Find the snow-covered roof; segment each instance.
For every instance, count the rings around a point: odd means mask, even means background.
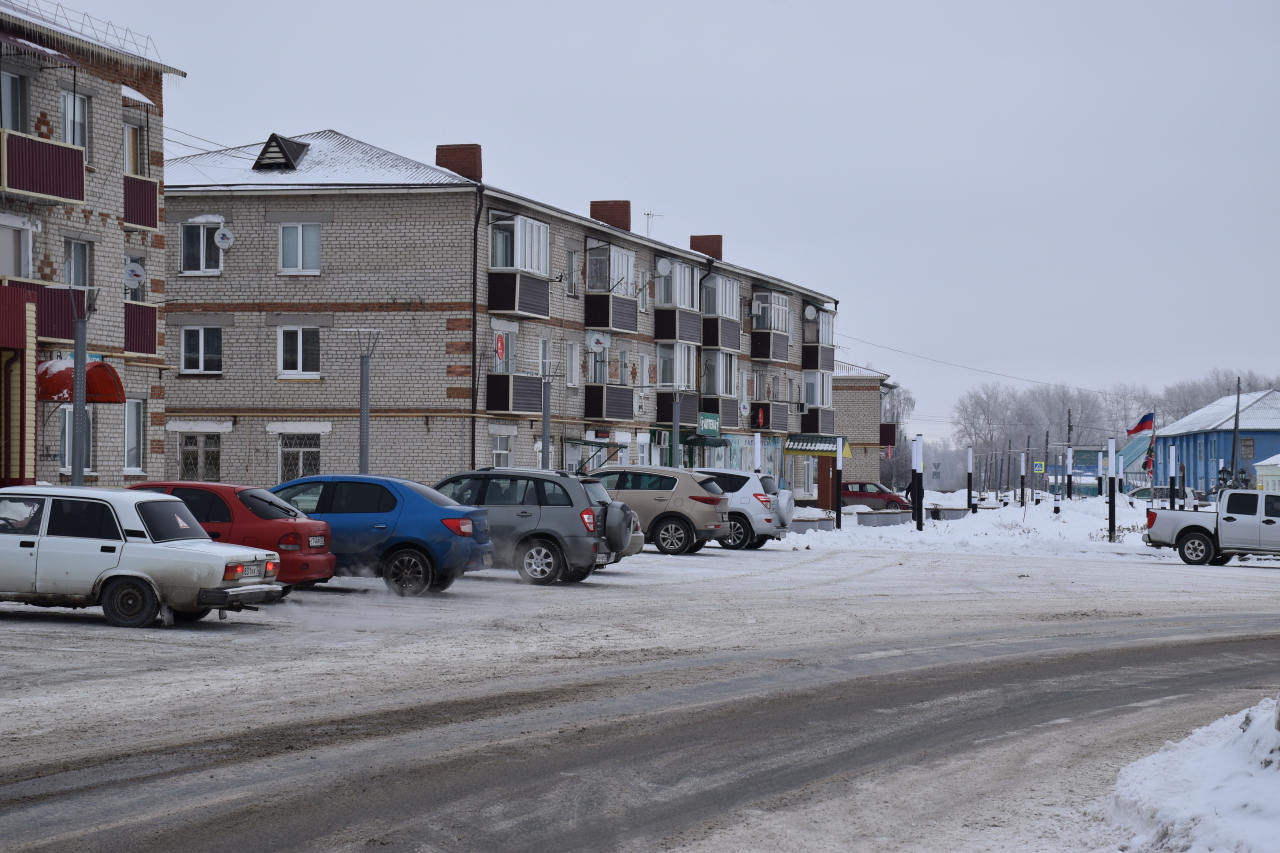
[[[296,168],[253,169],[264,147],[264,142],[166,160],[166,191],[184,189],[224,189],[228,190],[385,187],[397,186],[474,185],[472,181],[441,167],[425,164],[360,141],[332,130],[325,130],[289,138],[309,146]]]
[[[1262,460],[1254,463],[1253,463],[1255,467],[1265,465],[1280,466],[1280,454]]]
[[[1233,428],[1237,396],[1233,394],[1221,398],[1205,407],[1159,430],[1157,434],[1161,436],[1174,436]],[[1240,397],[1240,429],[1253,431],[1264,430],[1280,430],[1280,391],[1272,390],[1244,393]]]
[[[1135,436],[1118,451],[1118,455],[1123,457],[1125,472],[1140,470],[1145,463],[1146,454],[1150,445],[1150,434],[1144,433]]]
[[[104,56],[183,77],[186,72],[161,64],[158,51],[150,37],[68,8],[61,3],[38,0],[0,0],[0,24],[28,35],[55,48],[77,50],[91,55]]]

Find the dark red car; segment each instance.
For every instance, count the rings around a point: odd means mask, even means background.
[[[211,538],[224,543],[245,545],[275,551],[280,555],[282,564],[278,577],[279,583],[310,585],[328,580],[334,573],[336,558],[330,551],[331,534],[328,522],[311,518],[263,488],[219,483],[177,481],[134,484],[131,489],[169,493],[182,499]]]
[[[911,508],[910,501],[900,494],[894,492],[879,483],[863,483],[850,482],[842,484],[842,506],[863,505],[875,510],[888,509],[892,510],[897,509],[906,510]]]

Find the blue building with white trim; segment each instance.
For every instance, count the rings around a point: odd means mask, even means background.
[[[1219,460],[1227,467],[1231,465],[1236,396],[1230,394],[1156,432],[1155,484],[1167,483],[1170,473],[1168,469],[1168,448],[1171,444],[1177,448],[1177,464],[1186,466],[1187,486],[1200,491],[1210,490],[1218,482]],[[1252,484],[1258,480],[1253,465],[1280,453],[1280,390],[1268,390],[1242,394],[1240,398],[1240,456],[1236,466],[1246,470]]]

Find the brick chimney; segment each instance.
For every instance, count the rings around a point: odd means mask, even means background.
[[[629,200],[610,200],[608,201],[592,201],[590,205],[590,217],[596,220],[627,231],[631,231],[631,205]]]
[[[438,145],[436,151],[436,165],[454,172],[476,182],[482,182],[482,150],[480,144],[457,144],[455,145]]]
[[[690,249],[718,260],[723,260],[723,235],[695,235],[690,237]]]

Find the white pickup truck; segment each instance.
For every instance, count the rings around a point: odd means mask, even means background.
[[[160,617],[167,624],[201,619],[213,610],[237,610],[282,599],[285,590],[275,580],[281,561],[276,551],[213,542],[181,499],[152,492],[85,487],[0,487],[0,600],[44,606],[73,607],[101,606],[108,622],[121,627],[146,627]]]
[[[1233,556],[1247,554],[1280,554],[1280,493],[1251,490],[1227,490],[1218,495],[1217,510],[1201,511],[1154,509],[1147,511],[1147,530],[1142,539],[1151,547],[1174,547],[1184,562],[1193,565],[1225,565]]]

